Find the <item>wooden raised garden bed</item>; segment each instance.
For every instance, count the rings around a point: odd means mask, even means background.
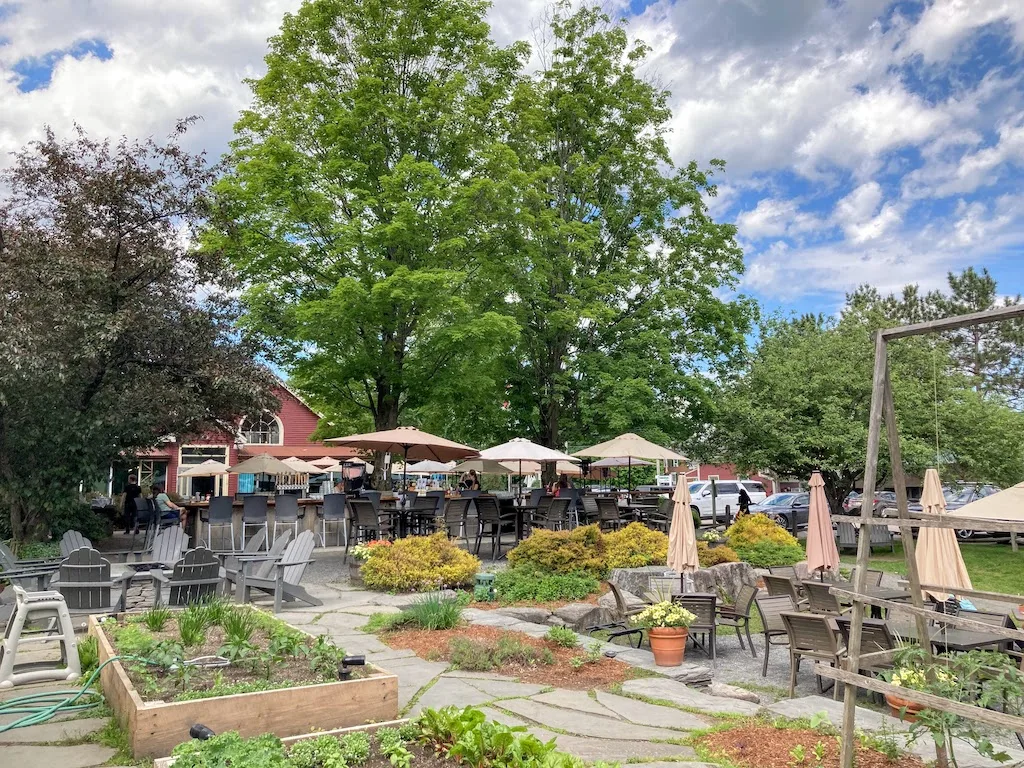
[[[126,731],[135,758],[167,756],[176,745],[189,739],[189,728],[199,722],[217,732],[238,731],[243,737],[271,733],[283,738],[311,732],[359,726],[370,722],[395,720],[398,716],[398,677],[376,667],[368,667],[371,676],[358,679],[175,702],[144,701],[119,660],[103,667],[100,676],[102,690],[121,727]],[[97,637],[100,664],[115,655],[114,647],[94,616],[89,617],[89,633]]]

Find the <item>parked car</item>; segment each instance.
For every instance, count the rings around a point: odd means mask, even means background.
[[[734,517],[739,509],[738,499],[741,486],[745,488],[753,505],[765,500],[767,496],[764,486],[760,482],[745,480],[740,481],[730,480],[715,482],[717,496],[715,506],[719,518],[724,520],[726,506],[730,507],[730,515]],[[711,481],[698,481],[690,484],[689,489],[691,495],[692,505],[703,521],[710,521],[712,517],[712,502]]]
[[[750,509],[751,513],[763,513],[783,528],[791,531],[794,518],[798,529],[807,527],[809,514],[809,493],[778,493],[771,496],[761,503],[752,505]]]
[[[874,505],[876,514],[881,510],[890,506],[894,507],[896,503],[896,496],[894,491],[876,491],[874,495]],[[859,513],[861,502],[862,494],[852,490],[843,501],[843,509],[845,513],[855,512]]]
[[[953,512],[972,502],[991,495],[1001,490],[998,486],[971,482],[948,486],[944,486],[943,490],[947,512]],[[983,531],[976,531],[957,528],[956,533],[958,539],[967,540],[972,538],[990,536],[994,534]],[[922,511],[922,506],[919,502],[909,504],[910,511]]]

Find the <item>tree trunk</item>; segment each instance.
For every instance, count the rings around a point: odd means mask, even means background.
[[[546,403],[542,404],[540,411],[540,444],[550,448],[557,449],[559,438],[559,428],[560,404],[553,392],[554,386],[550,384],[551,393]],[[542,465],[542,481],[546,486],[557,478],[557,465],[553,463],[546,463]]]
[[[377,401],[378,405],[375,415],[375,431],[381,431],[394,429],[399,426],[399,409],[398,398],[392,394],[389,387],[379,386]],[[384,467],[384,453],[377,450],[374,454],[374,473],[373,478],[374,488],[380,491],[391,490],[391,480],[390,467]],[[391,455],[392,463],[402,459],[401,455]]]

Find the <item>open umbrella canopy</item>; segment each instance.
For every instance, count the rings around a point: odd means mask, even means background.
[[[687,483],[677,483],[673,496],[673,514],[670,527],[667,566],[680,573],[695,571],[699,569],[699,562],[696,541],[696,535],[691,508],[692,502]]]
[[[918,535],[916,554],[916,559],[921,583],[947,586],[953,588],[972,589],[972,583],[961,554],[953,529],[921,528]],[[946,503],[937,469],[928,468],[925,475],[921,503],[924,515],[941,515],[946,513]],[[944,601],[950,596],[944,593],[924,590],[925,595],[931,594],[936,600]]]
[[[345,468],[345,466],[337,462],[327,465],[317,465],[320,473],[329,473],[342,472]]]
[[[579,462],[575,457],[553,449],[542,446],[524,438],[514,438],[510,441],[480,451],[479,457],[499,461],[530,461],[544,463],[562,461]]]
[[[995,493],[967,504],[954,512],[955,516],[979,519],[997,520],[1013,522],[1024,521],[1024,482]]]
[[[473,448],[436,436],[413,427],[399,427],[394,429],[329,439],[325,441],[369,451],[380,451],[400,455],[406,459],[431,459],[444,462],[476,456],[478,452]]]
[[[654,462],[645,461],[641,459],[628,457],[612,457],[601,459],[590,464],[591,469],[610,468],[633,466],[651,466]]]
[[[814,472],[810,479],[809,512],[806,548],[808,570],[813,571],[838,571],[839,555],[833,531],[827,499],[825,495],[823,478],[819,472]]]
[[[339,459],[334,458],[329,456],[325,456],[317,459],[313,459],[310,463],[315,464],[319,466],[331,466],[339,463]]]
[[[582,471],[579,465],[566,461],[555,462],[556,474],[564,474],[570,476],[582,476]],[[521,468],[514,474],[535,474],[542,471],[542,464],[538,462],[528,461],[522,461]],[[517,468],[520,466],[516,464]]]
[[[408,474],[419,474],[423,475],[438,474],[450,474],[454,471],[445,463],[429,460],[424,460],[407,466],[406,470]]]
[[[488,459],[476,458],[478,459],[469,459],[456,465],[451,471],[454,474],[461,474],[472,470],[480,474],[513,475],[519,473],[516,467],[507,465],[500,462]]]
[[[181,469],[178,473],[178,477],[212,477],[228,473],[229,469],[227,464],[210,459],[199,464],[190,466],[185,469]]]
[[[604,458],[624,458],[628,461],[632,459],[650,459],[671,460],[683,462],[687,461],[686,457],[668,449],[653,443],[633,433],[625,433],[611,440],[574,452],[574,456]]]
[[[296,457],[290,457],[283,460],[283,462],[293,468],[294,473],[299,474],[322,474],[324,470],[312,463]]]
[[[228,469],[228,473],[239,474],[254,474],[287,475],[297,474],[297,469],[267,453],[260,453]]]

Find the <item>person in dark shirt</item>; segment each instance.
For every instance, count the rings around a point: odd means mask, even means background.
[[[142,489],[137,483],[137,476],[133,474],[128,476],[128,481],[124,488],[123,513],[125,521],[125,534],[138,533],[138,528],[136,499],[142,497]]]

